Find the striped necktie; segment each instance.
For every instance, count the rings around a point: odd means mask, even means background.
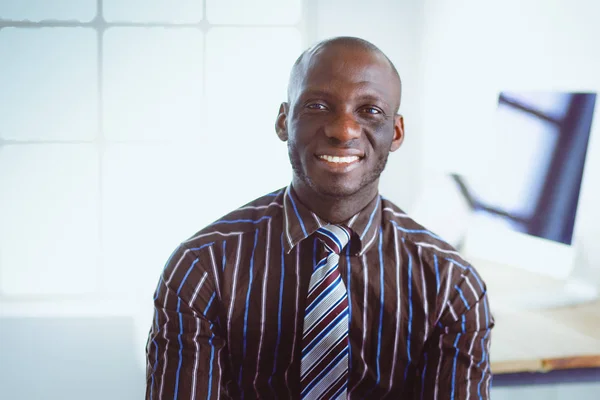
[[[348,366],[348,321],[349,317],[347,292],[339,270],[340,253],[349,241],[351,231],[347,228],[336,225],[328,225],[318,229],[316,235],[324,243],[327,254],[314,268],[311,278],[306,303],[302,343],[301,376],[301,399],[329,399],[346,398]]]

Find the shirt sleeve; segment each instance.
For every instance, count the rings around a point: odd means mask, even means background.
[[[448,295],[444,293],[441,316],[425,345],[420,368],[420,393],[414,398],[431,400],[460,399],[488,400],[491,383],[490,359],[489,352],[491,340],[491,331],[494,325],[494,319],[490,312],[487,293],[485,285],[472,267],[450,264],[447,289]]]
[[[146,349],[147,361],[146,386],[146,400],[181,399],[218,399],[220,394],[221,370],[219,360],[219,355],[226,342],[218,335],[214,320],[217,305],[216,292],[209,271],[202,268],[200,258],[191,250],[181,246],[173,254],[167,264],[158,284],[154,298],[154,319],[150,331]]]

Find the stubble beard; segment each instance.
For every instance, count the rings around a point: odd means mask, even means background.
[[[290,161],[294,175],[317,194],[325,197],[329,197],[337,199],[346,198],[354,195],[358,193],[366,187],[370,185],[378,179],[385,168],[388,160],[389,153],[385,153],[377,162],[374,169],[364,176],[362,178],[358,187],[350,189],[339,186],[322,187],[314,182],[303,169],[302,163],[298,152],[294,151],[293,147],[288,143],[288,152]]]

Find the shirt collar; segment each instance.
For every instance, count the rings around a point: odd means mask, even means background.
[[[318,217],[315,213],[311,211],[300,202],[291,185],[289,185],[284,192],[283,206],[284,230],[285,235],[284,248],[286,253],[290,253],[293,248],[300,242],[310,236],[320,227],[328,224],[328,222]],[[365,253],[375,241],[376,236],[381,223],[382,214],[381,205],[381,198],[378,194],[367,206],[348,220],[343,223],[353,230],[353,235],[351,246],[351,252],[355,255],[361,255]]]

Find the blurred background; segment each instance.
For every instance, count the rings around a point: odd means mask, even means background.
[[[291,176],[286,147],[275,135],[274,124],[280,102],[285,100],[288,72],[299,53],[319,40],[340,35],[360,36],[379,46],[396,65],[403,80],[402,112],[408,134],[401,150],[391,156],[380,187],[385,196],[471,255],[496,297],[498,328],[492,352],[493,371],[505,372],[507,379],[494,378],[493,399],[597,399],[600,377],[600,367],[600,307],[596,301],[600,281],[600,186],[600,139],[596,95],[600,88],[600,3],[593,0],[185,0],[0,0],[0,399],[125,399],[144,398],[144,347],[152,315],[152,294],[165,261],[180,241],[227,212],[263,194],[288,184]],[[550,360],[576,360],[569,374],[548,379],[530,373],[548,369]],[[467,192],[495,223],[473,223]],[[533,300],[514,297],[538,284],[543,284]],[[492,236],[497,247],[491,249],[476,239]],[[566,193],[563,202],[547,200],[556,192]],[[524,236],[513,236],[500,225]]]

